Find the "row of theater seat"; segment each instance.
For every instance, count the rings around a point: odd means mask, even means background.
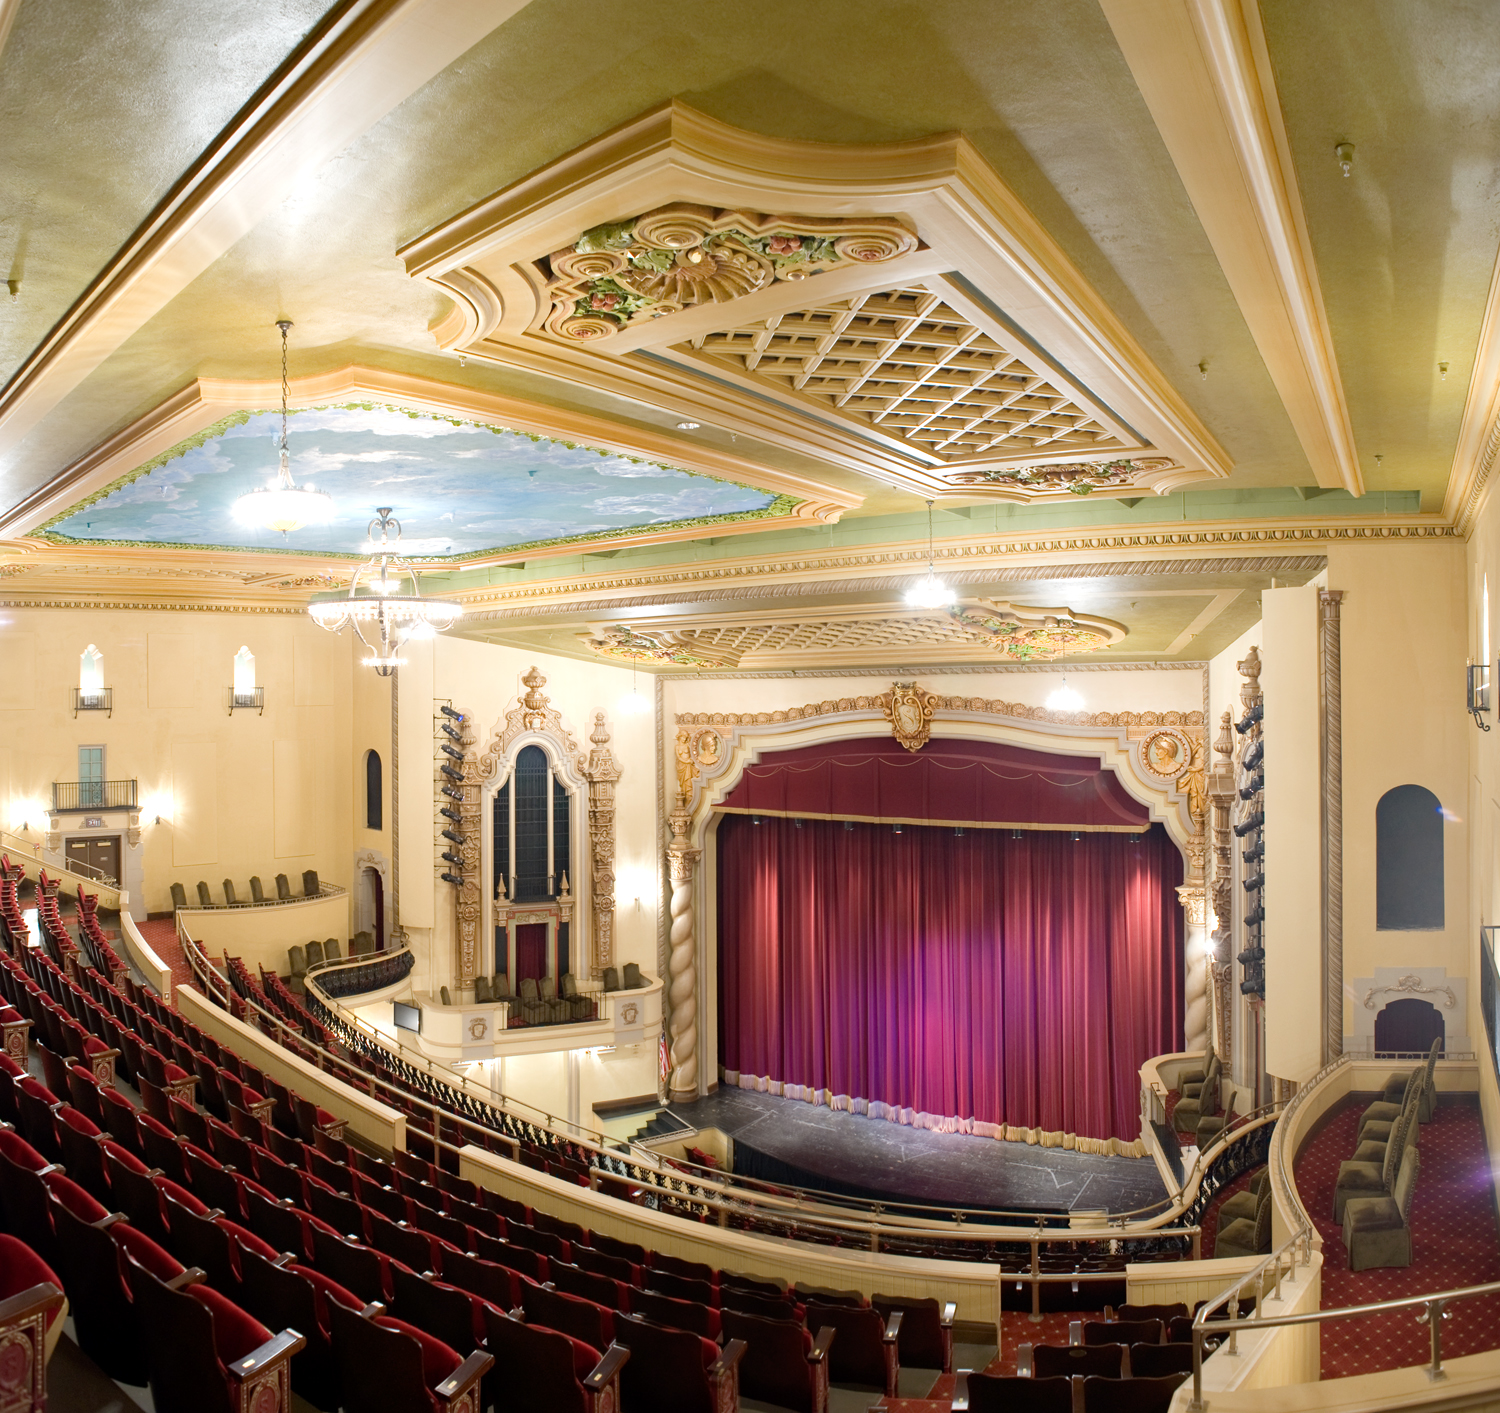
[[[150,1111],[137,1116],[134,1136],[118,1117],[109,1138],[87,1115],[120,1114],[119,1095],[77,1065],[67,1075],[72,1104],[62,1104],[12,1064],[0,1093],[0,1113],[14,1113],[40,1148],[8,1134],[0,1170],[7,1213],[57,1243],[50,1253],[65,1267],[59,1231],[75,1244],[88,1240],[76,1226],[120,1230],[110,1240],[145,1238],[208,1271],[212,1290],[246,1296],[247,1279],[258,1283],[249,1307],[273,1315],[265,1287],[277,1282],[270,1269],[312,1262],[364,1305],[390,1302],[428,1334],[436,1324],[462,1348],[464,1327],[478,1333],[477,1301],[577,1329],[601,1346],[698,1339],[705,1363],[715,1335],[729,1339],[706,1372],[728,1376],[737,1327],[754,1340],[767,1392],[786,1393],[788,1348],[799,1349],[811,1408],[838,1331],[854,1360],[862,1339],[874,1348],[879,1382],[893,1389],[902,1318],[892,1301],[868,1311],[856,1293],[804,1292],[788,1296],[775,1286],[629,1248],[545,1217],[403,1154],[400,1168],[348,1149],[305,1105],[293,1113],[315,1144],[282,1132],[249,1110],[265,1102],[222,1064],[202,1095],[234,1124],[153,1088],[179,1128],[176,1133]],[[7,960],[1,976],[45,1025],[62,997],[92,1016],[89,997],[46,959],[32,954],[24,971]],[[926,1340],[930,1362],[946,1361],[953,1310],[940,1319],[931,1301],[910,1306],[910,1341]],[[87,1302],[94,1309],[128,1298],[139,1275],[133,1269]],[[145,1026],[157,1024],[89,972],[85,980]],[[49,1146],[56,1157],[67,1151],[83,1189],[46,1166]],[[125,1210],[127,1220],[83,1203],[89,1190]],[[656,1377],[651,1392],[626,1402],[661,1408],[662,1378]],[[172,1012],[183,1039],[212,1043]],[[166,1268],[146,1247],[131,1258],[157,1270]],[[817,1341],[799,1320],[810,1312],[819,1333]],[[439,1274],[462,1279],[477,1291],[436,1279]],[[124,1357],[106,1343],[100,1350],[107,1360]],[[66,1196],[67,1216],[50,1212]],[[87,1269],[100,1270],[97,1249]]]

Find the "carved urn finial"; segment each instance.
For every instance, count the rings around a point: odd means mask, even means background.
[[[1241,685],[1241,698],[1243,706],[1249,711],[1262,699],[1258,681],[1262,668],[1258,646],[1251,646],[1245,659],[1236,664],[1238,672],[1247,680]]]
[[[1231,767],[1234,748],[1234,739],[1231,710],[1226,707],[1221,716],[1220,729],[1214,745],[1215,753],[1225,758],[1216,768],[1223,770]]]
[[[602,710],[595,713],[594,728],[589,738],[595,745],[604,746],[611,740],[611,734],[607,726],[605,716]]]

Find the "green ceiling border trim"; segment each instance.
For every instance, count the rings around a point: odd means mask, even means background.
[[[53,527],[241,424],[270,409],[241,409],[220,419],[69,506],[33,532],[34,536],[55,545],[196,550],[306,558],[309,551],[297,548],[252,547],[184,542],[73,538],[56,532]],[[631,534],[651,534],[790,517],[803,500],[783,493],[759,510],[733,512],[662,523],[633,530],[608,530],[471,551],[449,556],[405,556],[410,563],[456,568],[473,559],[628,538]],[[415,420],[437,420],[456,426],[470,426],[495,433],[521,436],[535,443],[546,443],[674,472],[764,494],[765,488],[639,456],[476,419],[412,409],[392,403],[364,400],[317,404],[289,411],[293,418],[300,412],[338,410],[381,411],[403,414]],[[368,556],[320,549],[317,558],[362,562]]]

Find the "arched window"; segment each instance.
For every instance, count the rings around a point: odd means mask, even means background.
[[[102,694],[104,684],[102,662],[102,653],[91,642],[80,656],[79,692],[85,699],[92,699]]]
[[[570,857],[570,799],[565,783],[557,777],[547,753],[538,745],[528,745],[519,752],[511,777],[495,795],[493,817],[494,873],[497,884],[503,879],[507,896],[514,902],[549,900],[556,897]]]
[[[253,698],[256,686],[255,667],[255,658],[247,646],[242,646],[235,655],[233,661],[233,691],[236,698]]]
[[[382,765],[378,753],[372,749],[367,752],[365,764],[366,770],[366,827],[373,830],[383,829],[383,788]]]
[[[1443,822],[1442,806],[1436,795],[1420,785],[1408,784],[1393,788],[1381,797],[1376,809],[1377,930],[1442,930],[1445,925],[1444,892]]]

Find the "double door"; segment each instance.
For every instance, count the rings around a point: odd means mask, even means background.
[[[65,843],[65,860],[70,868],[76,868],[77,872],[92,878],[106,877],[114,882],[119,883],[121,842],[120,836],[90,836],[68,839]]]

